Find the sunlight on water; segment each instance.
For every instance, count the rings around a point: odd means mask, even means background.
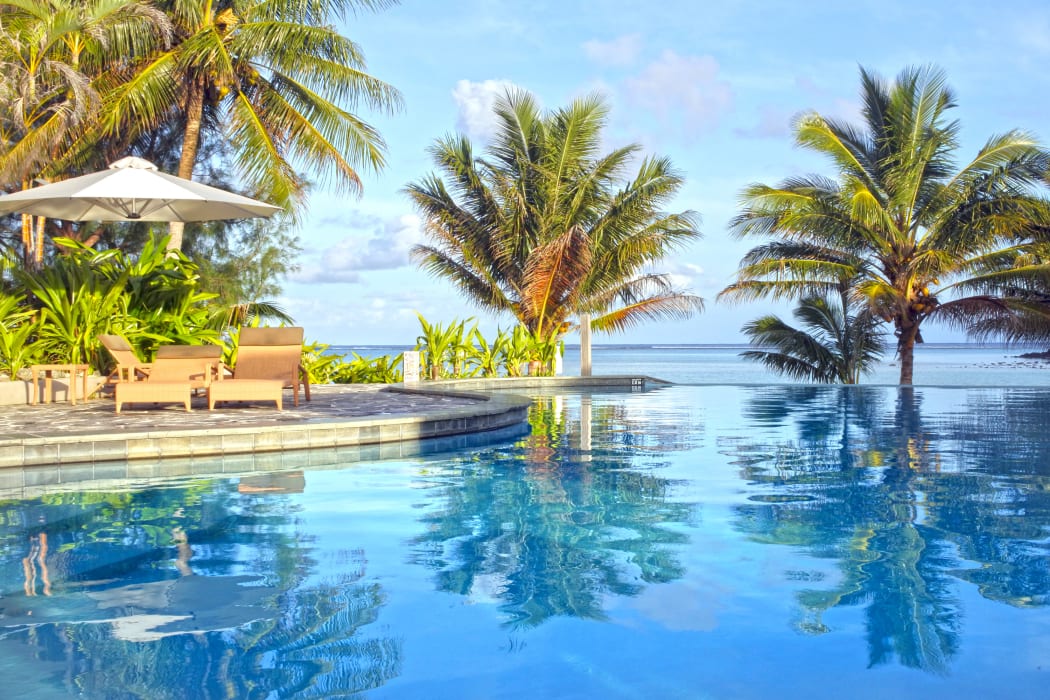
[[[199,478],[141,484],[128,491],[51,487],[3,497],[0,668],[10,697],[365,697],[373,698],[1038,697],[1050,679],[1050,390],[703,386],[634,393],[537,397],[527,434],[398,460],[346,463],[273,474],[213,477],[202,460]]]

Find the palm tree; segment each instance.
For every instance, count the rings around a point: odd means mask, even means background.
[[[743,331],[753,345],[774,349],[746,351],[740,354],[745,358],[761,362],[772,370],[799,380],[826,383],[856,384],[876,363],[884,350],[884,343],[877,327],[883,322],[865,307],[851,313],[847,295],[843,293],[836,304],[829,297],[807,296],[800,301],[793,314],[806,330],[793,327],[775,315],[767,315],[744,325]]]
[[[425,218],[425,231],[434,244],[415,246],[413,256],[430,274],[448,279],[478,306],[514,315],[534,336],[548,338],[565,330],[574,315],[597,314],[590,325],[596,330],[619,331],[648,318],[685,318],[702,308],[702,299],[674,288],[668,275],[651,272],[650,267],[673,250],[699,238],[694,212],[667,214],[659,209],[675,196],[683,181],[666,158],[643,158],[631,180],[621,181],[641,147],[632,144],[602,155],[599,151],[608,109],[600,97],[591,95],[550,113],[541,113],[530,93],[515,90],[498,99],[495,108],[500,130],[482,158],[475,156],[473,143],[465,136],[449,135],[435,143],[430,153],[446,179],[434,173],[407,187],[407,192]]]
[[[743,210],[732,223],[739,236],[772,236],[777,239],[757,246],[746,254],[737,280],[719,295],[734,300],[801,297],[834,289],[843,277],[856,280],[855,297],[865,300],[874,313],[894,325],[901,367],[900,384],[912,384],[914,348],[924,321],[937,318],[964,329],[977,329],[984,319],[1017,318],[1029,311],[1046,312],[1028,300],[1002,293],[1013,281],[1047,277],[1050,266],[1028,258],[1037,226],[1047,220],[1047,202],[1035,191],[1047,172],[1050,156],[1031,135],[1016,131],[992,137],[962,169],[955,169],[958,123],[945,118],[956,102],[941,70],[927,67],[905,69],[892,84],[861,68],[864,125],[859,127],[811,113],[800,117],[795,126],[797,144],[828,157],[837,169],[837,180],[815,175],[788,179],[776,187],[755,183],[743,192]]]
[[[112,81],[113,57],[134,57],[158,42],[163,43],[171,32],[165,16],[147,3],[121,0],[4,0],[0,5],[0,96],[7,108],[0,117],[0,180],[7,189],[32,187],[34,180],[63,174],[72,148],[97,120],[102,104],[100,86]],[[39,267],[43,256],[43,217],[34,223],[29,215],[23,216],[22,240],[25,262]]]
[[[222,130],[232,146],[236,170],[251,193],[289,209],[303,200],[308,193],[303,168],[347,191],[360,192],[361,182],[355,166],[365,165],[377,170],[383,166],[385,145],[378,132],[350,110],[362,102],[373,108],[393,110],[402,100],[396,89],[366,73],[360,46],[337,32],[334,25],[359,9],[374,10],[396,4],[396,0],[165,0],[160,3],[176,27],[176,39],[170,49],[155,52],[145,63],[134,67],[134,78],[108,94],[106,133],[137,134],[175,119],[183,133],[178,175],[190,179],[197,160],[202,128]],[[182,244],[182,225],[172,225],[169,247],[177,250]]]

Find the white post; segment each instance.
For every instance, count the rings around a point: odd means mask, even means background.
[[[407,351],[403,353],[403,383],[418,383],[420,380],[420,352],[416,351]]]
[[[580,376],[591,376],[592,372],[591,359],[591,322],[589,314],[581,314],[580,319]]]

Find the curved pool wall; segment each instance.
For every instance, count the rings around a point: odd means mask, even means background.
[[[157,697],[698,698],[1041,697],[1047,688],[1050,646],[1050,389],[677,386],[642,393],[544,393],[530,405],[525,430],[440,451],[341,464],[323,460],[268,474],[222,475],[203,458],[193,476],[140,480],[131,488],[72,489],[5,500],[0,549],[0,666],[7,690],[19,697]]]
[[[0,488],[16,485],[11,474],[4,474],[4,467],[60,467],[91,464],[104,465],[122,461],[143,461],[288,452],[298,450],[349,448],[393,444],[500,429],[524,422],[529,400],[512,392],[549,388],[579,387],[600,390],[644,390],[669,384],[661,380],[635,374],[597,377],[511,378],[441,381],[370,388],[372,393],[349,391],[360,387],[321,386],[314,389],[315,400],[298,409],[250,411],[235,408],[224,411],[142,410],[132,417],[128,411],[115,419],[108,401],[95,401],[75,407],[65,403],[5,409],[5,434],[0,436]],[[446,398],[456,405],[436,406],[412,400],[419,397]],[[367,408],[381,392],[384,396],[397,395],[372,411]],[[317,407],[325,390],[330,390],[326,406]],[[69,417],[76,413],[78,425],[71,428]],[[203,399],[196,397],[199,410]],[[119,417],[122,428],[114,426]]]

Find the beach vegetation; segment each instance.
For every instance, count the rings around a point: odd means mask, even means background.
[[[29,368],[33,364],[41,364],[45,362],[45,356],[42,347],[32,341],[39,328],[39,316],[25,305],[25,297],[22,293],[8,294],[0,291],[0,372],[12,379],[18,377],[21,370]]]
[[[798,146],[828,158],[834,174],[793,176],[776,185],[752,184],[742,192],[742,209],[732,222],[733,232],[744,238],[767,238],[743,257],[737,280],[719,293],[722,300],[809,298],[835,291],[843,277],[853,281],[850,302],[862,303],[893,328],[900,365],[900,384],[912,384],[915,345],[922,342],[921,327],[930,319],[975,334],[1017,327],[1034,314],[1047,320],[1050,307],[1008,290],[1046,279],[1050,266],[1031,255],[1048,220],[1048,207],[1043,191],[1050,155],[1034,136],[1017,130],[993,136],[959,168],[959,123],[948,116],[957,103],[942,71],[928,66],[906,68],[891,82],[861,68],[862,124],[852,124],[812,112],[801,115],[793,126]]]
[[[365,358],[352,351],[352,359],[341,364],[332,379],[333,383],[398,383],[403,381],[403,371],[400,367],[403,362],[403,355],[385,355],[373,358]]]
[[[263,319],[286,321],[288,316],[278,307],[267,302],[228,305],[219,301],[217,295],[201,289],[198,266],[181,253],[167,250],[164,239],[147,241],[139,255],[130,255],[118,249],[96,251],[73,239],[55,239],[65,252],[48,260],[39,270],[10,263],[4,289],[0,294],[0,370],[12,377],[28,364],[55,363],[87,364],[104,373],[113,361],[97,340],[100,334],[116,334],[125,337],[140,357],[148,361],[160,345],[173,343],[189,345],[222,344],[229,354],[235,346],[236,328],[244,324],[256,324]]]
[[[144,54],[154,46],[164,46],[170,39],[173,31],[165,15],[151,3],[128,0],[5,0],[0,28],[0,99],[5,106],[0,119],[0,182],[6,190],[29,188],[39,178],[57,178],[88,155],[95,138],[90,135],[106,107],[107,86],[120,82],[125,61]],[[43,263],[45,222],[41,217],[21,216],[21,238],[18,252],[24,265],[38,267]]]
[[[108,367],[110,359],[97,340],[100,334],[124,335],[141,356],[150,358],[158,345],[172,342],[186,344],[218,343],[226,312],[212,304],[214,295],[199,290],[195,265],[183,255],[165,253],[163,240],[149,242],[139,256],[129,256],[119,250],[95,251],[71,239],[56,239],[68,252],[53,259],[40,269],[14,268],[11,272],[13,285],[22,294],[19,310],[35,315],[37,324],[30,338],[37,354],[53,362],[88,364],[102,371]]]
[[[314,342],[304,345],[303,365],[307,372],[311,384],[389,383],[401,382],[403,377],[399,366],[403,360],[400,355],[365,358],[353,351],[349,360],[345,354],[332,353],[328,344]]]
[[[874,369],[886,347],[880,328],[883,322],[866,304],[851,303],[845,289],[839,296],[808,296],[799,301],[792,314],[801,326],[795,327],[775,315],[766,315],[746,324],[742,330],[755,349],[740,353],[744,358],[762,363],[772,371],[803,382],[857,384],[863,375]]]
[[[479,376],[493,377],[502,375],[516,377],[527,374],[535,376],[554,376],[557,363],[557,356],[564,353],[564,343],[556,336],[545,336],[531,332],[523,325],[517,325],[509,332],[499,328],[492,342],[486,339],[472,317],[462,321],[454,319],[446,324],[429,322],[422,315],[417,313],[421,326],[415,350],[421,352],[421,371],[424,377],[434,380],[467,378]]]
[[[464,362],[469,353],[468,348],[476,330],[476,324],[469,329],[466,324],[474,319],[459,320],[454,319],[446,325],[428,322],[422,315],[417,313],[422,331],[418,337],[415,349],[421,352],[422,363],[421,368],[424,374],[433,380],[463,376]]]
[[[299,241],[293,231],[311,189],[328,185],[341,192],[361,192],[359,169],[378,170],[384,166],[386,146],[380,133],[359,115],[364,108],[390,112],[400,109],[401,97],[395,88],[368,73],[361,47],[337,29],[341,23],[360,11],[380,11],[396,4],[398,0],[336,0],[329,2],[212,3],[195,0],[140,2],[133,0],[11,0],[3,2],[0,30],[0,97],[8,107],[0,118],[0,188],[8,192],[97,170],[130,153],[151,160],[162,170],[271,201],[287,210],[272,222],[199,222],[174,226],[168,245],[195,259],[203,288],[215,291],[221,304],[259,304],[279,290],[278,281],[295,267]],[[0,244],[27,266],[41,268],[48,257],[66,254],[62,247],[44,245],[47,239],[73,239],[88,246],[137,253],[152,235],[151,224],[59,221],[25,216],[17,228],[14,217],[0,217]]]
[[[317,342],[305,343],[302,363],[312,384],[349,384],[372,383],[389,384],[403,381],[403,373],[400,367],[403,359],[402,354],[387,355],[371,358],[364,357],[353,351],[349,355],[333,352],[330,345]]]
[[[346,356],[329,352],[330,345],[318,342],[304,343],[302,365],[311,384],[322,384],[333,383],[333,377],[344,362]]]
[[[684,180],[666,157],[641,157],[639,144],[631,144],[602,153],[602,132],[608,118],[608,105],[597,94],[583,97],[564,108],[542,112],[532,94],[511,90],[496,101],[497,132],[482,154],[466,135],[448,135],[436,141],[429,151],[438,170],[407,186],[406,191],[422,215],[429,243],[413,248],[413,257],[426,272],[451,282],[469,301],[486,310],[512,315],[531,334],[547,339],[563,335],[582,314],[592,314],[591,327],[597,331],[621,331],[648,320],[687,318],[703,309],[700,297],[676,287],[671,276],[653,269],[664,257],[700,238],[695,212],[668,213],[663,210],[677,194]]]
[[[519,377],[528,371],[529,363],[538,356],[534,349],[533,335],[522,324],[514,327],[509,335],[501,357],[504,369],[508,377]]]
[[[233,168],[247,192],[293,212],[305,201],[309,190],[306,170],[319,182],[334,185],[338,191],[359,192],[362,186],[357,168],[381,169],[385,163],[385,143],[377,130],[352,111],[357,104],[388,112],[398,109],[402,100],[396,88],[369,74],[360,45],[338,32],[336,25],[359,10],[377,10],[396,4],[396,0],[332,0],[322,3],[281,0],[263,3],[215,3],[196,0],[168,0],[160,4],[176,30],[170,47],[159,46],[134,67],[134,76],[107,93],[102,130],[106,133],[134,137],[172,124],[181,141],[177,176],[192,179],[202,132],[211,130],[221,134],[228,145]],[[181,249],[182,225],[172,224],[169,247]]]
[[[475,326],[472,330],[468,351],[468,361],[472,363],[482,377],[495,377],[499,375],[500,366],[510,340],[510,335],[502,329],[498,329],[496,337],[490,342],[485,337],[483,333]]]

